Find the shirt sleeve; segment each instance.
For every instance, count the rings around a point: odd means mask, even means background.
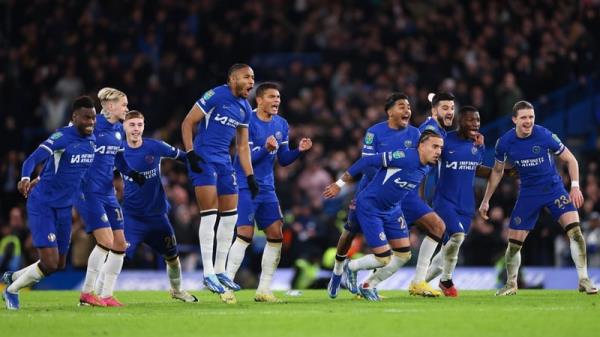
[[[157,144],[158,151],[160,155],[160,157],[163,157],[175,159],[179,159],[185,155],[182,151],[178,149],[163,141],[159,141],[155,144]]]
[[[405,166],[407,156],[410,155],[405,152],[406,151],[399,150],[395,150],[397,151],[392,151],[383,153],[383,167],[401,167]]]
[[[241,122],[238,127],[243,127],[248,128],[249,126],[250,117],[253,112],[248,102],[246,100],[244,103],[244,108],[245,112]]]
[[[377,147],[376,145],[377,141],[376,136],[372,129],[367,130],[367,131],[363,140],[363,143],[362,156],[371,156],[377,153]]]
[[[127,175],[133,170],[125,158],[124,153],[125,152],[117,152],[115,156],[115,166],[119,172],[120,172]]]
[[[298,149],[290,150],[289,145],[289,126],[285,122],[282,129],[282,140],[279,144],[279,148],[277,152],[278,161],[280,165],[285,166],[292,164],[300,155],[300,151]]]
[[[50,154],[52,154],[56,151],[66,148],[67,144],[69,143],[68,136],[61,131],[57,131],[51,135],[48,139],[41,143],[39,147],[45,150]]]
[[[53,152],[49,152],[46,148],[41,145],[24,161],[21,172],[21,177],[29,179],[31,174],[37,165],[46,160],[51,156]]]
[[[380,167],[385,166],[387,152],[382,154],[376,154],[369,156],[363,157],[356,161],[348,170],[348,172],[351,176],[355,177],[362,173],[367,169],[371,167]]]
[[[213,109],[216,104],[216,100],[214,88],[204,93],[202,97],[201,98],[197,100],[195,104],[206,114],[207,113],[212,109]]]
[[[556,155],[558,156],[559,155],[565,150],[565,146],[557,135],[553,133],[546,129],[545,128],[544,137],[545,143],[550,150]]]
[[[499,162],[503,163],[506,161],[507,157],[506,147],[503,141],[503,138],[499,138],[496,143],[495,150],[495,160]]]

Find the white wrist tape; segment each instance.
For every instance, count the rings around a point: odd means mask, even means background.
[[[345,182],[344,182],[341,178],[339,179],[334,183],[339,187],[341,188],[347,183]]]
[[[578,180],[575,180],[571,181],[571,187],[574,188],[578,188],[580,187],[579,182]]]

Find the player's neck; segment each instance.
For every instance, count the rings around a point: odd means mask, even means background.
[[[140,140],[136,142],[137,141],[129,140],[128,138],[127,143],[130,148],[137,148],[141,147],[143,142],[142,138],[140,138]]]
[[[516,136],[519,138],[526,138],[530,136],[531,136],[532,132],[528,134],[527,134],[520,132],[518,128],[515,128],[516,132]]]
[[[270,114],[259,109],[257,109],[257,117],[262,121],[268,122],[273,120],[273,115]]]
[[[403,129],[405,128],[403,127],[402,127],[395,123],[390,119],[389,119],[387,123],[389,128],[398,130]]]
[[[107,117],[105,116],[106,119],[109,123],[114,124],[118,122],[119,120],[120,119],[116,116],[112,114],[111,114]]]

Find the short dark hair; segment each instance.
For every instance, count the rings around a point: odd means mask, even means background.
[[[135,118],[139,118],[144,119],[144,115],[139,111],[135,110],[132,110],[127,112],[124,120],[134,119]]]
[[[395,103],[399,100],[408,100],[408,96],[403,93],[398,92],[394,92],[387,98],[385,103],[384,105],[384,109],[386,112],[395,105]]]
[[[434,107],[438,105],[440,101],[449,100],[453,101],[455,100],[455,96],[452,94],[448,92],[440,92],[436,94],[435,94],[431,101],[432,107]]]
[[[89,96],[80,96],[75,98],[72,104],[72,111],[74,112],[80,109],[81,108],[87,108],[91,109],[95,108],[93,99]]]
[[[517,116],[517,112],[522,109],[534,109],[533,105],[530,102],[522,100],[515,103],[512,109],[513,115],[514,116],[516,117]]]
[[[478,110],[476,107],[468,105],[464,106],[459,109],[459,117],[467,113],[471,113],[478,112]]]
[[[443,137],[438,133],[432,130],[424,130],[421,134],[419,140],[419,144],[421,144],[428,140],[430,138],[439,138],[443,139]]]
[[[279,85],[273,82],[264,82],[259,85],[256,90],[256,97],[262,97],[265,93],[266,91],[270,89],[274,89],[279,91]]]
[[[227,81],[229,81],[229,79],[233,73],[241,69],[247,68],[251,68],[250,67],[248,64],[240,63],[235,63],[237,64],[233,64],[228,70],[227,75]]]

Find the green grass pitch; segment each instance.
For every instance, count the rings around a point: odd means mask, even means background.
[[[0,307],[0,335],[9,337],[98,336],[138,336],[142,337],[163,336],[312,336],[400,336],[404,337],[415,336],[503,336],[545,336],[598,336],[600,325],[600,297],[581,294],[576,291],[555,291],[539,290],[521,291],[515,296],[499,298],[493,296],[493,291],[462,291],[459,298],[420,298],[409,296],[407,291],[383,291],[385,298],[382,302],[369,302],[355,298],[344,289],[336,300],[328,299],[325,290],[304,291],[302,296],[291,297],[275,292],[285,303],[255,303],[253,299],[254,291],[247,290],[236,293],[239,304],[229,305],[220,302],[218,297],[205,291],[194,292],[200,299],[200,303],[183,303],[171,300],[166,292],[150,291],[116,292],[117,297],[128,306],[121,308],[77,307],[78,293],[73,291],[26,291],[21,293],[21,310],[13,312]]]

